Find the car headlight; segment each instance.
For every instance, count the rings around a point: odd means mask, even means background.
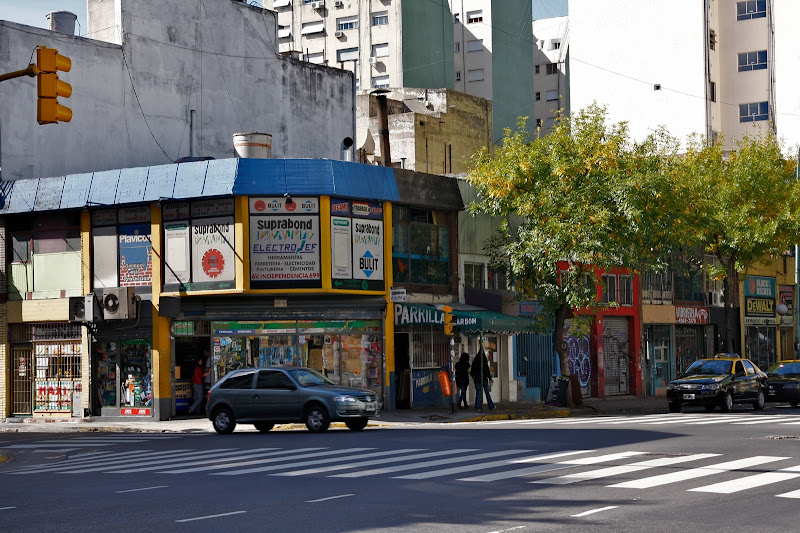
[[[352,396],[349,396],[346,395],[342,396],[336,396],[334,397],[334,401],[338,403],[353,403],[357,402],[356,398]]]
[[[680,388],[678,384],[673,383],[669,383],[668,386],[668,390],[677,390]]]
[[[713,384],[709,384],[701,385],[700,388],[704,390],[716,390],[720,387],[719,383],[711,383]]]

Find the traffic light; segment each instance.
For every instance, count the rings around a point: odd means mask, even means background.
[[[72,115],[72,110],[58,103],[58,97],[69,98],[72,93],[71,85],[58,79],[58,71],[68,72],[71,68],[71,60],[59,54],[56,48],[38,47],[37,52],[37,83],[38,89],[37,118],[38,124],[46,124],[71,121]]]
[[[444,312],[444,333],[447,335],[453,335],[453,331],[454,323],[453,325],[454,317],[451,311],[453,311],[452,307],[443,305],[442,309]]]

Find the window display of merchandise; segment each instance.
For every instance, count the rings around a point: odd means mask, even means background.
[[[114,342],[104,342],[97,345],[97,391],[99,402],[102,407],[117,407],[117,351],[118,343]]]
[[[151,351],[149,342],[133,341],[122,341],[121,345],[120,372],[121,397],[120,402],[122,406],[139,407],[150,407],[152,403]]]
[[[35,364],[34,397],[34,411],[45,412],[68,412],[72,410],[73,392],[82,392],[81,373],[81,344],[77,342],[39,342],[34,346]]]

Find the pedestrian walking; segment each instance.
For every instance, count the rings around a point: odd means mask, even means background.
[[[467,391],[469,384],[469,380],[470,376],[469,371],[470,366],[469,359],[469,355],[465,352],[463,352],[460,357],[459,361],[455,365],[455,381],[459,392],[458,407],[463,409],[468,407],[467,395]]]
[[[473,360],[471,366],[470,373],[473,379],[476,391],[476,400],[475,407],[477,411],[482,411],[483,394],[485,391],[489,410],[495,410],[495,405],[490,394],[490,383],[493,383],[493,379],[487,359],[482,349],[480,349]]]
[[[203,359],[198,356],[191,380],[192,384],[194,401],[189,410],[189,414],[199,414],[200,407],[203,402],[204,390],[204,380],[205,374],[204,370]]]

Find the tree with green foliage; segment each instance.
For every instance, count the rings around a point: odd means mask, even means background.
[[[692,137],[682,154],[674,159],[670,181],[681,190],[685,205],[681,212],[694,231],[690,241],[700,243],[705,254],[713,256],[719,262],[704,265],[709,274],[724,282],[726,351],[741,353],[737,324],[739,319],[739,274],[758,263],[768,263],[790,251],[800,240],[800,186],[796,177],[796,162],[783,156],[781,145],[774,135],[768,133],[763,135],[745,136],[738,141],[733,151],[724,151],[721,141],[711,145],[701,137]]]
[[[478,199],[469,209],[519,222],[503,224],[498,234],[487,243],[487,252],[494,264],[505,268],[513,281],[518,298],[536,300],[541,304],[542,312],[538,318],[541,329],[546,330],[553,326],[553,344],[559,356],[562,374],[569,375],[568,350],[563,338],[565,320],[577,309],[572,322],[579,328],[588,326],[599,304],[596,286],[600,273],[618,268],[636,269],[660,263],[690,230],[675,214],[680,203],[677,193],[664,179],[665,174],[673,175],[678,143],[660,129],[641,142],[631,141],[626,123],[611,124],[604,108],[593,106],[558,120],[550,135],[531,138],[521,125],[516,131],[506,130],[502,144],[492,152],[485,150],[476,155],[468,177],[478,192]]]

